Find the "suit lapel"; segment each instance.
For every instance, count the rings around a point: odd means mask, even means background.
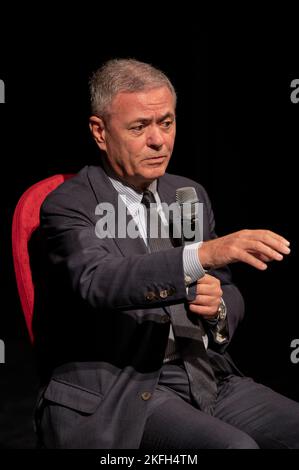
[[[121,205],[120,212],[125,213],[126,228],[130,224],[134,224],[133,218],[126,209],[122,200],[118,198],[118,194],[105,172],[101,166],[90,166],[88,169],[88,175],[89,181],[96,198],[98,204],[104,202],[109,203],[113,206],[116,215],[115,220],[115,236],[114,240],[123,255],[126,256],[137,254],[148,254],[147,248],[140,234],[137,238],[119,237],[118,235],[123,227],[119,227],[119,223],[117,215],[117,211],[119,210],[119,204]],[[169,205],[175,202],[175,194],[176,188],[172,185],[168,184],[163,176],[158,180],[158,184],[157,188],[161,201]],[[175,225],[180,224],[180,220],[172,220]],[[135,231],[138,232],[137,226]]]
[[[160,198],[162,202],[166,202],[169,205],[175,202],[175,193],[176,189],[174,186],[167,184],[164,177],[163,176],[159,178],[157,188]]]
[[[113,206],[115,213],[115,238],[113,238],[116,244],[124,256],[128,256],[136,254],[144,254],[148,253],[146,246],[140,234],[137,238],[122,237],[117,235],[124,231],[124,227],[119,225],[118,216],[118,212],[126,215],[121,222],[122,225],[124,220],[127,228],[129,223],[135,225],[132,217],[128,212],[122,200],[118,196],[118,194],[105,172],[100,166],[93,166],[88,168],[88,175],[89,181],[96,198],[98,204],[101,203],[109,203]],[[138,230],[136,226],[136,233]]]

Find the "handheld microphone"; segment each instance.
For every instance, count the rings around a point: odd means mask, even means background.
[[[202,241],[203,231],[202,232],[203,214],[203,203],[199,202],[197,194],[195,188],[191,187],[184,187],[176,189],[176,200],[180,207],[181,213],[181,240],[183,246],[193,243]]]

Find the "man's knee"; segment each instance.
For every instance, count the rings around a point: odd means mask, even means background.
[[[229,441],[227,449],[259,449],[259,447],[255,440],[253,439],[247,434],[241,431],[239,431],[239,432],[233,435]]]

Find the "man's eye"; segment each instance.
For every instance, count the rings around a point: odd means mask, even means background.
[[[142,123],[141,125],[135,126],[131,128],[132,130],[137,131],[142,131],[144,127],[144,126]]]
[[[172,122],[173,121],[168,120],[170,121],[166,121],[162,122],[162,126],[165,128],[169,128],[171,126]]]

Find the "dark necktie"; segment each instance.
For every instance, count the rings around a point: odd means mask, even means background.
[[[203,340],[204,329],[200,317],[194,314],[190,314],[183,303],[173,305],[167,308],[170,312],[171,321],[175,335],[175,339],[188,375],[192,396],[202,411],[212,414],[213,410],[213,406],[217,395],[217,387],[214,373],[207,355]],[[146,190],[143,194],[142,202],[146,208],[147,243],[150,252],[162,251],[163,250],[173,248],[170,238],[166,236],[167,233],[157,210],[156,201],[153,194],[150,190]]]
[[[148,247],[150,252],[162,251],[173,247],[167,234],[166,229],[158,213],[156,201],[153,194],[150,190],[144,190],[143,197],[141,202],[146,208],[146,217],[147,239]]]

